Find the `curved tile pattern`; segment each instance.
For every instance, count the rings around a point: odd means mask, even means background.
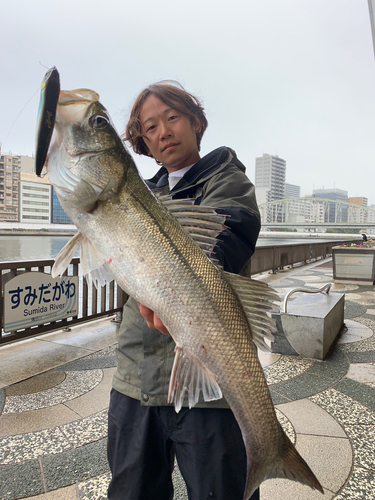
[[[106,409],[88,417],[67,424],[60,427],[70,444],[74,447],[78,447],[104,438],[107,436],[108,416],[108,410]]]
[[[276,362],[271,365],[264,368],[264,372],[266,377],[267,382],[269,385],[276,384],[280,382],[285,381],[298,376],[305,372],[309,368],[314,365],[314,361],[285,355],[280,357]]]
[[[337,496],[334,496],[335,500],[371,500],[375,498],[374,486],[375,482],[375,470],[367,470],[359,467],[355,467],[352,472],[351,476],[346,484]]]
[[[7,397],[5,403],[3,410],[3,414],[15,413],[19,413],[51,406],[62,403],[76,398],[91,390],[101,382],[103,375],[102,369],[74,372],[68,372],[62,383],[52,388],[42,392],[24,395],[12,396]]]
[[[107,500],[107,490],[110,480],[111,476],[109,472],[92,478],[85,482],[78,483],[79,498],[82,500]]]
[[[351,425],[375,425],[375,412],[370,410],[365,406],[354,399],[333,388],[332,388],[308,398],[323,408],[335,418],[345,430]]]
[[[70,448],[70,446],[60,429],[56,428],[21,435],[6,437],[0,439],[0,465],[19,463],[37,458],[42,455],[57,454]]]
[[[266,377],[275,403],[288,403],[276,408],[277,416],[283,427],[307,459],[325,487],[325,498],[337,500],[375,499],[375,475],[373,455],[375,447],[375,381],[372,368],[375,364],[375,301],[375,287],[342,284],[334,286],[332,292],[348,292],[346,319],[349,333],[363,332],[337,345],[324,363],[290,356],[281,356],[264,359]],[[27,412],[60,404],[69,409],[70,421],[73,410],[78,419],[61,424],[62,419],[51,428],[16,435],[1,433],[7,437],[0,438],[0,471],[1,499],[12,500],[39,495],[75,485],[80,500],[107,500],[106,490],[110,479],[106,455],[107,410],[97,410],[105,407],[107,384],[100,392],[101,402],[89,416],[83,418],[78,415],[88,415],[87,397],[80,398],[103,382],[103,369],[112,367],[116,364],[115,345],[98,351],[52,370],[66,373],[66,380],[49,389],[27,394],[14,387],[9,391],[0,389],[0,400],[5,397],[4,420],[0,419],[0,426],[12,425],[12,419],[25,418],[23,429],[27,429]],[[296,286],[316,287],[332,279],[332,273],[325,268],[310,268],[287,276],[288,271],[278,280],[270,284],[282,296]],[[290,481],[273,480],[262,485],[261,500],[276,500],[294,497],[309,500],[323,498],[320,494]],[[174,472],[175,500],[187,500],[186,488],[177,467]],[[63,498],[64,489],[56,492],[56,497]],[[74,407],[68,402],[76,398]]]
[[[1,389],[0,390],[0,415],[2,412],[5,401],[5,390]]]
[[[276,408],[275,409],[277,418],[286,433],[294,445],[296,442],[296,434],[293,426],[291,422],[288,418],[280,409]]]
[[[371,338],[373,335],[372,329],[367,326],[357,322],[353,320],[345,320],[346,331],[341,334],[337,341],[337,344],[351,344],[355,342],[359,342],[365,339]],[[346,349],[349,351],[353,348],[350,346]],[[355,345],[358,346],[358,344]]]

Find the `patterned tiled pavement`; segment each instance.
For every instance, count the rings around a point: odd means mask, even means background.
[[[106,423],[110,387],[115,365],[116,325],[107,319],[75,328],[68,332],[58,332],[0,347],[0,500],[12,500],[32,497],[36,500],[105,500],[109,474],[106,456]],[[322,362],[275,354],[260,354],[280,422],[314,471],[324,487],[324,498],[340,500],[375,499],[375,286],[334,285],[330,293],[345,293],[345,329],[326,361]],[[275,275],[265,274],[256,278],[269,282],[283,298],[292,287],[318,288],[332,280],[331,260],[327,259],[310,265],[281,271]],[[261,500],[274,500],[290,498],[308,500],[323,498],[321,494],[299,484],[284,480],[269,480],[261,485]],[[175,474],[175,500],[187,499],[184,483],[176,467]]]

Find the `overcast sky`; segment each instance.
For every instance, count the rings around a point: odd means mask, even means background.
[[[287,162],[287,182],[301,186],[302,195],[311,193],[313,189],[334,187],[348,191],[349,196],[366,196],[375,205],[375,64],[367,0],[191,0],[187,2],[159,0],[31,0],[11,0],[3,3],[1,14],[0,140],[3,151],[15,154],[34,155],[35,129],[39,99],[39,88],[47,68],[54,66],[59,70],[62,89],[91,88],[100,94],[102,103],[110,113],[119,133],[123,132],[131,105],[138,92],[150,83],[165,79],[177,80],[203,100],[209,123],[202,145],[202,155],[223,144],[232,147],[246,166],[248,176],[254,181],[255,158],[265,153],[277,154]],[[153,160],[133,155],[141,173],[147,178],[158,168]]]

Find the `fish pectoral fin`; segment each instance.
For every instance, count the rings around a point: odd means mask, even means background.
[[[94,208],[99,198],[99,195],[91,184],[81,179],[77,185],[74,190],[74,194],[75,198],[74,204],[76,207],[88,212]]]
[[[204,401],[210,401],[222,398],[222,392],[213,375],[201,362],[196,356],[189,354],[183,348],[176,346],[175,357],[170,380],[168,399],[168,403],[174,402],[176,412],[180,412],[186,391],[188,394],[188,400],[189,408],[195,406],[199,399],[199,395],[202,390]]]
[[[276,311],[277,307],[274,301],[280,300],[275,291],[265,283],[260,281],[230,273],[224,272],[225,277],[229,282],[236,294],[242,305],[251,328],[253,342],[263,351],[271,351],[270,347],[265,341],[273,342],[274,340],[272,333],[276,331],[276,324],[274,319],[270,317],[270,313]]]
[[[51,276],[54,278],[58,276],[62,276],[76,253],[77,249],[81,246],[81,254],[80,258],[82,274],[86,276],[90,274],[93,281],[97,289],[100,287],[110,283],[114,279],[103,257],[95,248],[89,239],[79,232],[63,247],[63,248],[56,257],[54,265],[51,271]]]
[[[98,201],[105,201],[112,197],[116,195],[117,184],[115,179],[111,177],[107,184],[101,192],[97,192],[100,188],[95,189],[93,185],[84,180],[80,180],[74,191],[75,199],[74,205],[79,208],[87,212],[90,212],[96,206]]]
[[[55,262],[52,268],[51,272],[51,276],[54,278],[58,276],[62,276],[65,271],[73,258],[74,258],[76,252],[79,247],[84,239],[82,233],[78,232],[70,241],[64,246],[55,259]]]
[[[110,283],[114,279],[103,256],[99,253],[89,239],[84,237],[81,243],[81,258],[80,256],[82,273],[86,276],[90,274],[93,282],[97,289],[100,287]]]
[[[112,176],[108,181],[107,185],[105,187],[101,193],[99,194],[98,198],[100,201],[104,201],[108,199],[110,197],[116,195],[117,185],[116,181]]]

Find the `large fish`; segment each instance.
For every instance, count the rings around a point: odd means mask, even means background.
[[[254,343],[265,345],[263,338],[272,323],[266,312],[272,307],[273,291],[260,282],[223,272],[208,256],[215,244],[215,237],[222,229],[225,218],[209,208],[190,205],[184,201],[162,200],[154,196],[142,180],[133,161],[111,123],[110,117],[95,92],[85,89],[59,92],[54,132],[46,164],[47,173],[63,207],[79,231],[57,257],[52,274],[57,275],[63,273],[80,244],[83,273],[90,272],[100,284],[109,275],[133,298],[156,312],[168,329],[176,344],[176,356],[171,378],[169,400],[173,400],[178,412],[187,390],[190,406],[195,405],[201,389],[206,400],[225,397],[235,415],[242,432],[247,454],[247,479],[244,500],[248,499],[263,480],[274,477],[285,477],[308,485],[324,493],[321,485],[289,439],[278,422]]]

